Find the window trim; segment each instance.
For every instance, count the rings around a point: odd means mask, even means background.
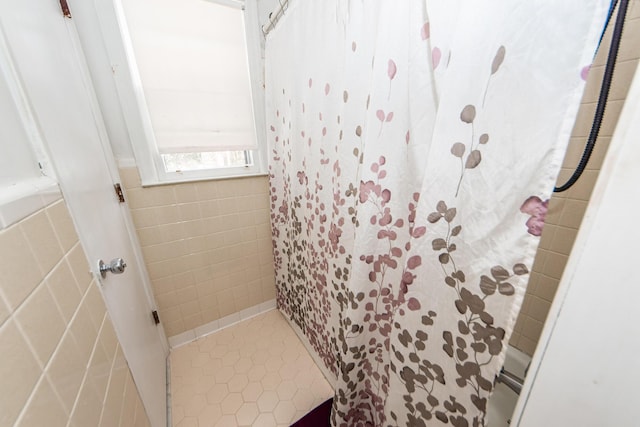
[[[193,181],[224,179],[267,175],[266,128],[263,75],[263,64],[257,7],[255,0],[244,2],[232,0],[206,0],[211,2],[243,10],[244,16],[254,121],[258,149],[253,151],[253,166],[208,169],[178,172],[166,172],[162,158],[157,147],[151,120],[145,98],[141,78],[139,74],[121,0],[96,2],[100,24],[112,69],[118,97],[128,132],[132,149],[143,186],[150,186]]]

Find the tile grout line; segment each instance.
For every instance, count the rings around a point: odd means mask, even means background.
[[[23,406],[14,423],[16,424],[21,421],[29,405],[34,398],[35,393],[38,387],[43,381],[48,380],[48,371],[57,353],[60,349],[64,338],[66,334],[71,334],[72,339],[76,340],[71,331],[71,326],[75,320],[90,291],[93,280],[87,288],[65,328],[61,336],[47,361],[42,364],[36,354],[35,348],[28,337],[19,321],[14,320],[15,326],[20,333],[37,362],[41,367],[41,371],[40,375]],[[96,348],[102,327],[102,325],[97,334],[88,360],[84,372],[83,379],[71,409],[68,414],[68,425],[71,421],[72,416],[78,399],[80,390],[85,381],[88,374],[88,368]],[[66,407],[56,388],[53,388],[53,393],[66,413]],[[44,279],[39,286],[45,286]],[[108,315],[105,310],[105,317]]]

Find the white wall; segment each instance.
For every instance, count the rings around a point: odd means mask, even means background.
[[[279,6],[278,0],[257,0],[259,20],[262,26],[267,23],[269,19],[269,14],[276,11]]]
[[[7,28],[0,18],[0,92],[0,118],[2,122],[0,128],[0,230],[6,228],[61,197],[55,175],[49,164],[38,125],[34,117],[20,77],[16,69],[15,56],[12,51],[30,48],[28,38],[18,37]]]
[[[269,15],[273,12],[274,16],[279,7],[279,0],[255,0],[257,7],[257,12],[260,28],[269,22]],[[265,39],[263,36],[261,39],[261,48],[262,58],[264,58],[264,53]]]
[[[21,180],[28,179],[39,175],[37,159],[29,142],[29,137],[21,122],[21,117],[16,104],[12,98],[8,82],[5,78],[0,78],[0,117],[3,117],[3,124],[0,128],[0,152],[4,154],[0,156],[0,187],[10,185],[14,185]]]
[[[640,335],[637,321],[640,296],[640,281],[637,265],[639,260],[637,247],[640,237],[638,213],[640,209],[640,150],[640,74],[636,73],[628,97],[593,194],[583,223],[563,277],[511,425],[526,427],[563,427],[638,426],[640,417],[638,413],[640,374]]]
[[[2,123],[0,127],[0,230],[13,224],[45,206],[60,197],[53,174],[49,177],[44,176],[38,165],[46,162],[46,158],[38,155],[38,137],[35,125],[25,110],[26,105],[18,92],[20,92],[18,81],[0,70],[0,116]],[[9,58],[0,53],[0,68],[4,68],[2,62],[8,62]]]

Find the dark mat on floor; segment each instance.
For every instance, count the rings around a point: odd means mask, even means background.
[[[291,427],[326,427],[330,426],[330,419],[332,404],[333,399],[329,399],[314,409],[306,415],[292,425]]]

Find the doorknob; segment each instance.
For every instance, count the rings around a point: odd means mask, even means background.
[[[108,264],[104,264],[103,260],[99,260],[98,264],[100,273],[104,279],[109,271],[114,274],[119,274],[123,273],[126,267],[126,264],[122,258],[115,258]]]

